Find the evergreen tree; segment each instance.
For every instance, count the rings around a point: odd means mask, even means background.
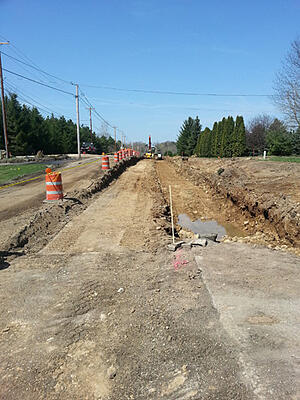
[[[187,156],[191,155],[190,153],[190,149],[191,141],[189,137],[193,135],[194,125],[194,121],[190,116],[188,119],[184,121],[182,126],[180,130],[176,145],[177,147],[177,153],[180,155],[187,155]]]
[[[188,152],[187,150],[189,156],[195,154],[196,150],[196,146],[197,144],[198,138],[201,132],[201,125],[198,117],[197,115],[195,119],[193,122],[193,127],[188,137],[187,146],[188,144]]]
[[[213,128],[211,132],[211,144],[210,155],[211,157],[215,157],[217,156],[216,151],[216,145],[215,147],[216,138],[218,130],[218,124],[216,121],[213,126]]]
[[[219,121],[217,124],[215,136],[214,146],[214,150],[213,152],[216,157],[220,157],[221,155],[221,147],[222,135],[223,125],[223,121]]]
[[[239,157],[244,155],[246,150],[246,132],[243,117],[241,116],[237,116],[236,119],[234,131],[234,135],[233,150],[232,155],[236,157]]]
[[[275,118],[273,122],[267,132],[267,143],[269,151],[269,154],[274,155],[291,155],[293,147],[292,143],[292,139],[285,126],[282,122]]]
[[[40,149],[46,154],[77,153],[77,143],[76,124],[71,120],[66,121],[64,117],[57,118],[53,116],[44,118],[36,107],[30,108],[25,105],[21,106],[17,99],[17,95],[13,93],[5,97],[8,131],[9,151],[14,155],[36,154]],[[94,145],[99,153],[103,152],[114,151],[114,140],[111,136],[107,135],[100,138],[93,133],[92,138]],[[91,138],[89,127],[80,126],[81,142],[85,141],[90,142]],[[0,135],[0,145],[2,150],[4,147],[3,135]],[[0,125],[3,133],[2,116],[2,110],[0,107],[0,114],[1,118]]]
[[[220,134],[221,136],[220,153],[220,157],[225,157],[225,151],[227,144],[228,140],[227,129],[227,120],[224,116],[221,122],[221,130]]]

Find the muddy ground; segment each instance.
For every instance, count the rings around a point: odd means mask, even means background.
[[[43,206],[25,229],[15,230],[12,236],[7,231],[6,254],[2,260],[0,272],[0,399],[7,399],[166,399],[273,399],[297,399],[299,395],[299,340],[297,325],[299,321],[299,257],[282,251],[245,243],[208,243],[207,247],[186,248],[171,254],[165,247],[170,241],[170,218],[168,206],[168,186],[172,185],[175,215],[183,212],[195,217],[219,218],[237,235],[248,234],[244,224],[245,215],[219,193],[215,196],[211,188],[196,184],[188,174],[186,179],[179,164],[144,160],[126,165],[113,175],[99,176],[77,191],[70,191],[71,202],[52,211]],[[58,222],[50,230],[50,225],[40,223],[43,217],[56,216]]]

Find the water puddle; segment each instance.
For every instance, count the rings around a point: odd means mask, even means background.
[[[222,225],[217,222],[218,221],[213,220],[209,220],[203,221],[199,219],[192,221],[188,215],[184,214],[180,214],[178,217],[178,223],[181,227],[190,231],[196,234],[203,234],[216,233],[218,234],[217,239],[218,240],[222,239],[225,235],[234,236],[244,236],[245,234],[230,224],[226,224]]]

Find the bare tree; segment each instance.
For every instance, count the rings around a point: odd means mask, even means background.
[[[273,121],[273,118],[265,114],[259,115],[250,120],[247,126],[246,135],[246,144],[248,149],[252,151],[253,155],[257,152],[262,153],[265,148],[266,144],[266,133]]]
[[[274,85],[275,94],[274,97],[275,104],[279,106],[279,107],[286,117],[288,122],[291,127],[296,127],[300,126],[300,40],[299,38],[292,42],[291,47],[282,64],[281,71],[277,73]]]
[[[100,136],[106,136],[104,137],[109,138],[108,125],[106,123],[102,122],[100,130]]]

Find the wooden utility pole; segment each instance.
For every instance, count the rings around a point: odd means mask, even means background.
[[[88,111],[89,109],[90,117],[90,129],[91,139],[91,143],[93,142],[92,135],[92,131],[93,133],[92,128],[92,113],[91,113],[94,108],[90,107],[87,107]]]
[[[76,101],[76,105],[77,123],[77,145],[78,155],[78,159],[81,159],[81,155],[80,140],[80,135],[79,110],[79,97],[78,90],[79,92],[78,84],[76,84],[76,96],[75,94]]]
[[[114,133],[115,147],[115,153],[117,151],[117,147],[116,136],[116,127],[112,128],[114,129]]]
[[[4,156],[9,159],[8,145],[7,126],[6,114],[4,96],[4,90],[3,77],[2,68],[1,55],[1,51],[0,54],[0,71],[1,91],[1,95],[2,109],[3,129],[4,134],[5,150],[6,155]],[[0,45],[7,44],[9,44],[9,42],[0,42]]]

